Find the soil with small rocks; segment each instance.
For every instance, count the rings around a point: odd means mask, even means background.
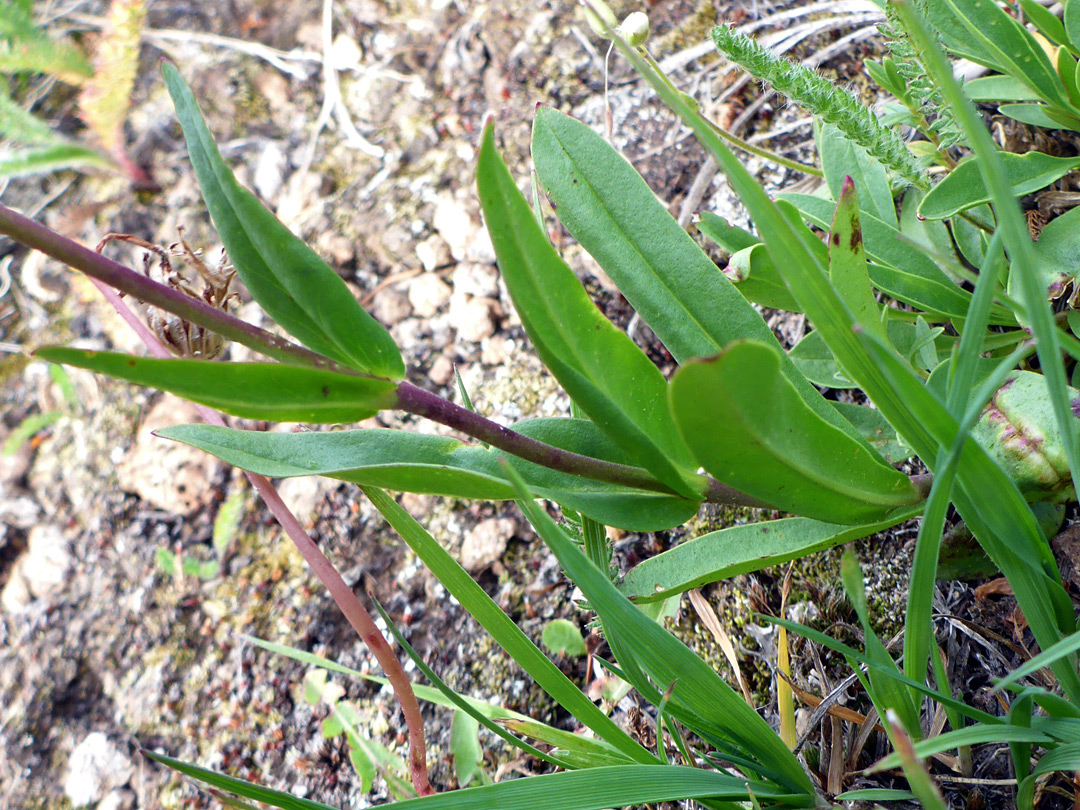
[[[303,700],[305,664],[259,649],[247,637],[260,637],[378,676],[379,669],[238,472],[195,450],[155,438],[154,428],[198,420],[190,406],[177,399],[71,369],[63,385],[45,364],[16,351],[0,357],[0,441],[33,414],[51,414],[51,422],[0,460],[0,807],[99,809],[216,807],[217,800],[139,753],[145,748],[339,807],[365,807],[392,799],[384,778],[365,794],[342,737],[326,740],[319,731],[329,709]],[[166,0],[149,9],[149,27],[261,43],[284,53],[277,64],[190,36],[148,39],[128,128],[130,155],[151,171],[162,191],[136,196],[120,177],[42,178],[9,183],[0,200],[91,246],[109,232],[129,233],[163,246],[184,238],[213,258],[219,253],[156,63],[171,58],[190,83],[228,163],[280,218],[323,256],[400,344],[412,382],[453,398],[456,368],[480,411],[506,424],[526,416],[568,416],[570,403],[534,355],[495,267],[472,181],[478,136],[488,113],[495,117],[500,148],[524,188],[532,110],[542,101],[604,128],[604,48],[566,0],[528,7],[514,1],[409,3],[342,0],[334,4],[332,51],[345,107],[365,145],[346,135],[335,118],[320,132],[316,124],[326,93],[318,61],[323,36],[316,4],[236,2],[198,6]],[[452,687],[571,730],[575,724],[487,637],[393,533],[355,487],[332,480],[303,478],[281,481],[282,494],[355,590],[374,593],[415,649]],[[570,601],[572,588],[514,506],[403,494],[400,503],[451,551],[534,641],[553,618],[589,621]],[[82,276],[1,240],[0,267],[13,284],[0,303],[0,343],[21,349],[56,343],[139,352],[137,339]],[[614,57],[609,100],[615,141],[672,210],[710,208],[745,224],[724,182],[712,179],[702,151]],[[749,621],[747,608],[778,611],[781,572],[769,571],[705,592],[740,647],[740,665],[771,718],[775,635]],[[656,53],[674,53],[698,43],[717,20],[745,21],[749,8],[663,0],[650,8]],[[899,627],[914,529],[910,525],[859,545],[860,556],[879,582],[883,622]],[[595,264],[554,226],[551,235],[607,316],[630,331],[666,374],[675,364]],[[836,556],[826,555],[797,569],[798,604],[809,621],[859,634],[836,582]],[[404,722],[386,688],[331,674],[365,719],[364,732],[399,756],[407,754]],[[734,517],[707,509],[686,530],[614,537],[620,569]],[[426,706],[431,779],[439,791],[458,787],[449,746],[451,714]],[[543,771],[543,763],[516,755],[484,731],[485,769],[495,779]],[[672,627],[730,676],[716,642],[684,600]],[[830,659],[798,675],[818,695],[848,674]],[[744,132],[792,123],[801,113],[767,100]],[[759,100],[752,82],[710,113],[729,123]],[[214,523],[225,504],[240,501],[240,520],[224,547],[214,549]],[[688,86],[707,82],[716,60],[707,54],[686,62],[674,75]],[[385,412],[363,425],[443,433],[441,427]],[[778,144],[791,156],[813,159],[808,126]],[[619,703],[615,717],[644,736],[649,730],[632,698]],[[795,183],[799,174],[750,161],[771,189]],[[789,346],[805,332],[805,321],[774,316],[769,321]],[[967,636],[949,648],[950,666],[960,673],[977,651]],[[1008,604],[988,610],[1004,634],[1024,635]],[[942,610],[975,603],[971,587],[943,588]],[[557,658],[565,673],[587,688],[594,678],[581,659]],[[108,253],[132,267],[142,266],[141,250],[115,243]],[[237,312],[248,321],[269,326],[243,291]],[[831,66],[854,76],[859,58],[842,53]],[[875,735],[860,766],[885,749],[883,736]],[[59,98],[54,115],[72,117],[71,99]],[[966,694],[985,691],[985,678],[968,678]],[[299,430],[232,419],[237,427]],[[228,358],[246,361],[247,351],[232,345]],[[1006,795],[987,788],[984,807]],[[866,704],[854,688],[841,700]]]

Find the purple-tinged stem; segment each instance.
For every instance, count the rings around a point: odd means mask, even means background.
[[[426,747],[422,715],[410,682],[400,662],[370,615],[330,561],[317,546],[282,499],[273,484],[265,476],[245,471],[246,476],[322,584],[326,587],[338,607],[373,654],[389,680],[404,716],[408,730],[410,749],[410,768],[414,787],[420,796],[435,793],[429,782],[426,765]],[[124,302],[118,293],[101,280],[93,278],[93,283],[146,344],[150,353],[160,358],[170,358],[170,353]],[[224,427],[226,423],[218,412],[196,403],[199,414],[207,424]]]
[[[246,322],[179,290],[155,281],[108,258],[0,204],[0,232],[27,247],[35,249],[123,293],[204,327],[227,339],[244,345],[266,356],[288,364],[311,366],[356,375],[358,372],[297,344]]]
[[[28,247],[37,249],[105,284],[144,302],[177,315],[264,355],[285,363],[328,369],[339,373],[368,376],[297,344],[254,326],[180,291],[159,283],[87,248],[0,204],[0,231]],[[593,479],[651,491],[673,494],[671,489],[643,469],[601,460],[560,449],[532,439],[406,382],[397,387],[398,408],[443,424],[523,459],[548,468]],[[762,508],[770,505],[706,476],[700,476],[702,498],[709,503]]]

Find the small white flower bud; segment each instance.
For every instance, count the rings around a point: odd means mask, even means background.
[[[616,30],[631,47],[638,47],[644,44],[649,34],[649,20],[646,14],[642,12],[633,12],[625,18],[622,24]]]

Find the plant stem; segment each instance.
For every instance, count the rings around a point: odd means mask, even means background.
[[[293,365],[303,365],[357,375],[356,371],[297,344],[248,323],[181,291],[155,281],[79,244],[0,204],[0,232],[29,248],[35,249],[125,294],[209,329],[227,339],[241,344],[270,358]]]
[[[372,652],[394,690],[408,729],[410,748],[410,768],[414,787],[420,796],[435,793],[429,782],[426,765],[426,748],[422,715],[410,682],[400,662],[368,612],[334,566],[314,542],[282,499],[271,481],[262,475],[245,471],[246,476],[297,548],[312,571],[329,592],[339,609],[362,640]],[[94,278],[93,282],[121,316],[140,336],[152,354],[160,358],[171,357],[169,352],[123,301],[119,294],[104,282]],[[202,405],[195,404],[200,415],[207,424],[225,427],[225,422],[219,413]]]
[[[522,459],[553,469],[588,478],[656,492],[671,493],[670,489],[645,470],[637,467],[596,459],[548,445],[518,433],[463,407],[435,395],[404,381],[398,387],[398,408],[456,429]],[[737,491],[710,478],[702,477],[705,500],[715,503],[757,507],[768,507],[765,503]]]

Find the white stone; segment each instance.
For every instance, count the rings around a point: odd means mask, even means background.
[[[21,561],[22,575],[26,580],[29,591],[36,598],[46,598],[55,594],[63,587],[73,562],[70,546],[60,527],[54,524],[44,524],[33,528],[29,531],[27,551]]]
[[[94,732],[89,735],[72,750],[63,790],[74,807],[81,807],[100,801],[110,789],[122,786],[128,782],[133,774],[134,768],[129,758],[125,755],[101,732]]]
[[[464,536],[461,551],[461,565],[470,572],[476,572],[498,561],[505,551],[509,540],[517,529],[516,522],[508,518],[490,518],[482,521]]]
[[[455,294],[450,298],[449,324],[457,331],[460,340],[478,342],[494,334],[496,327],[496,314],[499,310],[498,303],[490,299]]]
[[[462,202],[448,196],[443,196],[437,201],[432,222],[433,226],[446,242],[453,258],[457,261],[465,260],[468,248],[480,229],[480,224],[472,219]]]
[[[416,248],[417,257],[426,271],[431,272],[450,264],[452,259],[448,244],[440,235],[436,234],[419,243]]]
[[[450,299],[451,293],[451,287],[436,274],[428,272],[424,273],[412,280],[409,286],[408,298],[416,315],[421,318],[429,318],[435,315]]]
[[[283,185],[288,162],[285,152],[279,144],[273,141],[265,141],[256,162],[253,181],[255,189],[262,199],[273,206]]]
[[[407,293],[394,287],[379,289],[374,295],[372,302],[372,313],[377,320],[384,325],[391,326],[408,317],[413,312]]]
[[[498,298],[499,294],[498,273],[492,265],[467,262],[463,262],[456,266],[451,276],[451,283],[454,293],[480,297]]]

